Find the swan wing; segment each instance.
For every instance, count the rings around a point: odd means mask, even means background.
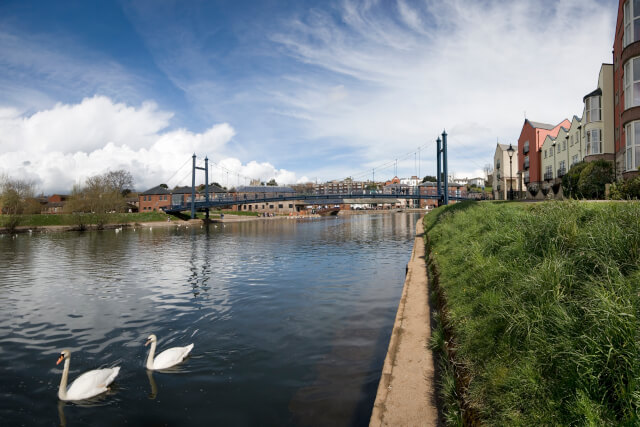
[[[191,351],[194,345],[191,344],[185,347],[175,347],[168,349],[157,355],[154,359],[153,365],[155,370],[162,369],[166,369],[176,365],[183,361]]]
[[[120,369],[118,366],[113,368],[99,369],[86,372],[79,376],[69,387],[67,391],[67,400],[84,400],[98,395],[108,390],[107,389],[108,385],[112,383],[118,374]]]

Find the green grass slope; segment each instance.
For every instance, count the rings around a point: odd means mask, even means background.
[[[440,291],[446,301],[446,325],[453,333],[455,360],[470,382],[460,399],[488,425],[640,425],[640,203],[551,202],[530,204],[469,202],[436,209],[424,218],[432,259],[437,266]]]

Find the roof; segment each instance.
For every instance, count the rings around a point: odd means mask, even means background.
[[[430,182],[429,181],[419,184],[419,186],[428,187],[435,187],[437,186],[437,182]],[[465,185],[460,183],[450,182],[448,182],[448,186],[451,187],[464,187]],[[441,185],[445,184],[442,181]]]
[[[498,143],[498,145],[503,151],[507,151],[509,149],[509,145],[505,144],[502,144]],[[514,147],[513,148],[514,151],[517,151],[518,148],[516,143],[516,146]]]
[[[211,194],[211,192],[216,193],[223,193],[227,192],[226,190],[218,186],[213,184],[209,184],[208,186],[208,190]],[[200,193],[204,193],[205,191],[205,189],[203,187],[202,190],[198,192]]]
[[[236,192],[241,193],[296,193],[292,188],[283,186],[241,186],[236,188]]]
[[[149,195],[166,194],[170,194],[171,192],[165,188],[159,185],[157,186],[145,191],[146,192],[140,193],[143,195]]]
[[[181,187],[175,187],[172,191],[171,189],[170,193],[175,194],[192,194],[192,187],[190,186],[183,186]]]
[[[550,130],[554,129],[557,125],[553,125],[545,123],[540,122],[536,122],[525,119],[525,121],[529,123],[532,127],[537,128],[541,128],[546,130]]]
[[[594,96],[602,95],[602,91],[601,88],[597,88],[597,89],[591,92],[583,97],[583,103],[586,99],[586,98]]]

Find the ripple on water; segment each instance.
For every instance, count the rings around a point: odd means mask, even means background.
[[[400,294],[413,239],[412,226],[418,218],[393,215],[371,215],[358,217],[308,221],[258,221],[210,229],[155,229],[143,231],[43,234],[0,240],[0,415],[9,424],[55,424],[64,417],[67,424],[116,425],[127,424],[312,425],[357,425],[371,406]],[[122,368],[110,393],[91,403],[56,405],[55,397],[63,367],[55,365],[59,350],[72,349],[70,380],[90,369],[118,365]],[[149,348],[143,345],[150,332],[159,336],[158,350],[195,343],[191,358],[174,370],[147,375],[144,364]]]

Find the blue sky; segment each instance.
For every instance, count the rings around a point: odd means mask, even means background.
[[[399,176],[435,174],[435,139],[445,127],[450,136],[449,169],[457,176],[479,176],[484,165],[492,162],[496,142],[516,142],[524,118],[556,124],[566,117],[582,114],[582,96],[595,88],[601,63],[610,62],[617,5],[614,0],[509,1],[436,0],[244,1],[4,1],[0,2],[0,174],[32,180],[44,192],[65,192],[91,175],[124,167],[133,173],[139,190],[167,181],[170,186],[186,182],[190,153],[211,158],[213,179],[227,186],[245,184],[249,177],[288,183],[345,178],[371,179],[373,168],[377,179],[392,178],[396,168]]]

